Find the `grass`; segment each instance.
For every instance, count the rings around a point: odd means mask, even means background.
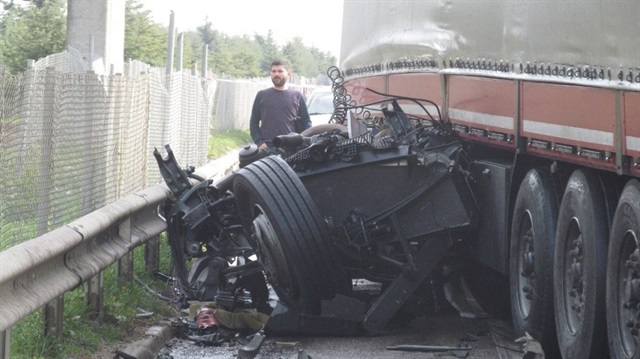
[[[208,159],[215,159],[223,156],[233,150],[239,150],[245,145],[253,143],[248,130],[221,130],[212,132],[208,145]]]
[[[116,271],[117,262],[104,271],[104,319],[100,322],[87,319],[88,311],[84,297],[84,290],[82,286],[64,295],[64,322],[62,339],[44,336],[43,331],[44,327],[41,310],[37,311],[18,323],[11,331],[11,358],[90,358],[100,349],[129,339],[136,326],[142,326],[146,329],[167,317],[176,316],[174,310],[166,303],[149,294],[137,282],[118,279]],[[144,246],[134,249],[134,272],[136,276],[159,292],[167,292],[168,286],[153,279],[150,272],[144,266]],[[170,249],[163,237],[160,241],[160,270],[165,273],[170,273]],[[139,309],[155,313],[151,318],[143,320],[136,318]]]
[[[166,303],[150,295],[135,281],[124,281],[117,278],[117,262],[104,271],[104,306],[105,316],[101,323],[86,319],[89,313],[84,296],[84,290],[82,286],[65,294],[63,335],[61,339],[44,336],[43,331],[44,326],[41,309],[17,323],[11,330],[11,358],[53,358],[91,358],[97,350],[115,345],[119,341],[127,341],[136,326],[148,327],[158,323],[162,319],[176,315],[172,308]],[[238,130],[224,130],[213,132],[208,145],[208,159],[221,158],[230,151],[239,149],[252,142],[248,131]],[[144,266],[144,246],[134,249],[134,260],[135,276],[159,292],[165,292],[169,289],[167,285],[153,279]],[[160,239],[160,272],[171,273],[171,256],[169,246],[164,238]],[[142,321],[136,317],[139,308],[156,313],[150,318]]]

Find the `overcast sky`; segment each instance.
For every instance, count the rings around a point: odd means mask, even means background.
[[[301,37],[305,46],[314,46],[323,51],[329,51],[333,55],[339,58],[340,42],[340,36],[342,21],[343,0],[283,0],[277,1],[243,0],[206,1],[200,0],[175,0],[171,1],[157,0],[142,0],[145,8],[151,10],[155,21],[163,24],[168,25],[170,17],[170,10],[174,10],[177,30],[193,30],[204,23],[205,16],[211,21],[214,29],[229,35],[251,35],[255,33],[266,35],[268,30],[272,30],[275,39],[279,45],[283,45],[294,37]]]

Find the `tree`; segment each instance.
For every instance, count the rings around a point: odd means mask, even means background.
[[[269,30],[266,37],[262,36],[258,34],[254,34],[254,38],[257,43],[260,47],[262,54],[262,58],[260,62],[260,69],[265,73],[269,73],[271,64],[273,60],[277,59],[282,57],[282,54],[277,45],[273,37],[273,32]]]
[[[165,65],[166,51],[168,44],[168,36],[167,29],[162,25],[155,23],[151,20],[151,11],[145,9],[139,0],[127,0],[125,14],[125,38],[124,53],[125,59],[130,59],[139,60],[154,66],[160,67]]]
[[[313,60],[311,54],[302,42],[302,38],[298,37],[295,37],[285,45],[282,51],[284,56],[290,63],[294,72],[301,76],[314,77],[317,73],[317,69],[313,68],[312,64]]]
[[[202,56],[202,50],[203,44],[201,39],[197,32],[184,32],[184,39],[183,68],[191,68],[193,63],[197,63],[201,68]]]
[[[8,10],[2,17],[0,21],[2,25],[0,29],[0,63],[13,73],[26,70],[26,59],[39,59],[51,54],[60,52],[65,49],[66,35],[66,0],[43,0],[32,2],[26,6],[9,6]],[[9,4],[13,5],[13,1]]]

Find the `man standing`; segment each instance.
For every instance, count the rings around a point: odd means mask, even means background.
[[[250,119],[250,133],[253,140],[260,150],[264,150],[271,145],[271,141],[277,136],[305,130],[311,126],[310,118],[303,93],[290,89],[286,85],[290,75],[288,64],[280,60],[274,60],[271,65],[270,75],[273,84],[272,88],[262,90],[258,92],[255,98]]]

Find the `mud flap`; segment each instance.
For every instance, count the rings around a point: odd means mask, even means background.
[[[418,287],[431,272],[439,261],[450,248],[452,244],[451,239],[447,236],[443,236],[428,240],[420,249],[414,259],[416,270],[410,275],[400,274],[387,288],[380,296],[365,315],[363,326],[366,331],[370,333],[380,333],[383,329]]]

